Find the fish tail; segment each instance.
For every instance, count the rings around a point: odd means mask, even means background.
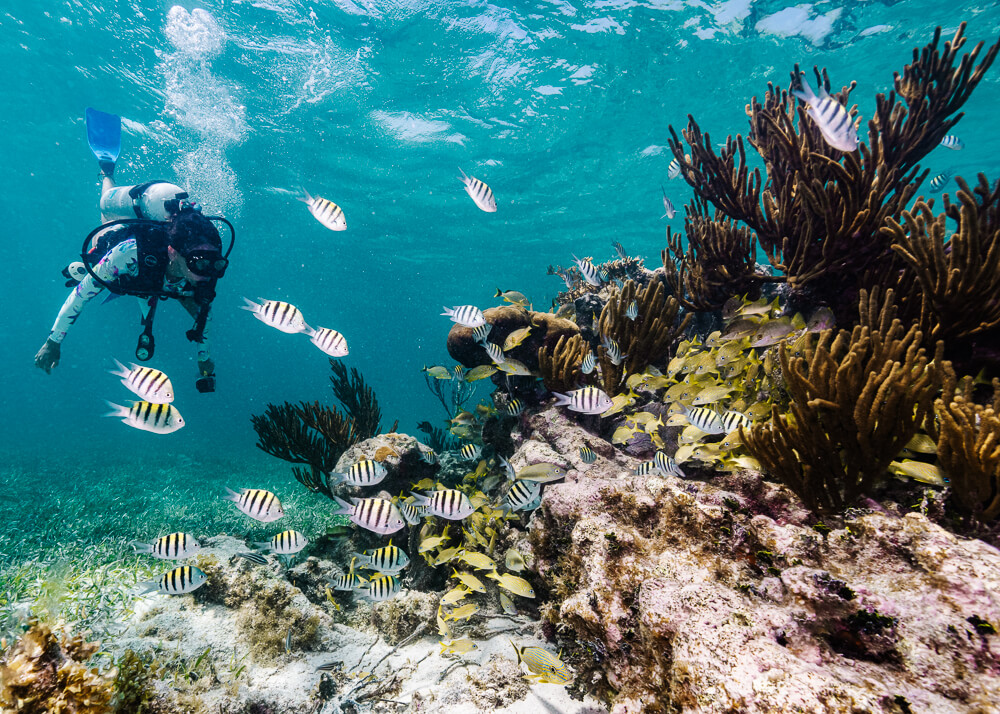
[[[556,403],[552,406],[562,406],[571,404],[572,400],[570,396],[561,393],[553,392],[553,394],[556,398]]]
[[[159,590],[159,583],[154,580],[150,580],[137,583],[138,590],[136,592],[137,595],[144,595]]]
[[[516,653],[518,665],[524,662],[521,655],[521,650],[510,638],[509,640]]]
[[[131,373],[129,369],[123,364],[116,359],[113,358],[117,368],[116,370],[109,370],[109,373],[123,378],[127,378]]]
[[[309,193],[304,187],[300,186],[300,190],[305,197],[299,197],[298,201],[299,200],[309,204],[313,201],[312,197]]]
[[[241,496],[241,495],[229,488],[225,487],[226,492],[222,497],[226,499],[234,502],[238,502]]]
[[[800,88],[797,89],[793,88],[790,91],[794,96],[808,104],[815,104],[816,96],[809,84],[805,76],[805,72],[800,72],[798,77],[800,84]]]
[[[496,297],[502,297],[503,293],[502,292],[498,287],[495,295],[493,296]]]
[[[242,298],[246,304],[240,307],[243,309],[256,313],[262,306],[245,297]]]
[[[446,316],[451,316],[454,314],[454,310],[449,308],[445,306],[443,306],[443,310],[446,312],[441,313],[441,315]]]
[[[128,417],[131,408],[118,405],[109,401],[106,402],[108,407],[113,410],[103,415],[109,417],[120,417],[124,418]]]
[[[147,554],[152,552],[153,548],[151,544],[136,542],[134,541],[129,543],[134,549],[136,553],[143,553]]]
[[[464,182],[468,182],[469,178],[461,168],[459,166],[459,170],[461,174],[460,178],[458,179]]]
[[[337,509],[331,512],[331,515],[340,515],[353,513],[354,509],[353,505],[336,496],[332,496],[332,497],[339,507]]]
[[[411,495],[416,499],[414,505],[419,506],[423,506],[429,504],[429,499],[427,496],[411,491]]]
[[[268,551],[271,550],[271,543],[264,541],[266,542],[252,542],[252,546],[259,549]]]
[[[327,475],[326,479],[328,487],[332,487],[344,482],[346,479],[346,474],[339,472],[332,472]]]

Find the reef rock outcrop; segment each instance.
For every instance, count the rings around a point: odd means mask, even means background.
[[[541,598],[551,599],[542,614],[564,638],[565,657],[577,670],[576,681],[595,687],[617,714],[644,712],[996,712],[1000,694],[1000,645],[994,629],[1000,621],[1000,552],[983,542],[955,537],[919,513],[851,512],[840,525],[805,524],[802,508],[789,508],[787,520],[756,500],[699,480],[632,474],[639,462],[617,451],[595,448],[600,441],[553,408],[527,418],[513,462],[547,450],[572,467],[566,482],[546,485],[542,504],[530,523],[530,539]],[[581,463],[578,452],[584,443],[593,446],[599,458],[591,465]]]
[[[486,309],[483,316],[492,327],[487,340],[501,346],[510,333],[520,328],[531,327],[530,335],[517,347],[509,351],[508,355],[522,362],[532,371],[538,371],[538,350],[543,346],[552,351],[561,337],[568,339],[580,332],[576,324],[569,320],[557,317],[552,313],[535,312],[514,306],[503,306]],[[468,368],[492,363],[484,348],[475,341],[472,329],[455,324],[448,334],[447,349],[452,358]]]

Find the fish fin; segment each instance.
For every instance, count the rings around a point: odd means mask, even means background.
[[[339,507],[337,509],[331,512],[331,515],[340,515],[353,513],[355,509],[353,505],[334,495],[332,497]]]
[[[268,542],[252,542],[252,546],[262,550],[270,550],[272,545]]]
[[[157,591],[159,588],[159,583],[155,580],[150,580],[137,583],[138,590],[136,592],[137,595],[145,595]]]
[[[309,193],[304,187],[300,186],[300,191],[304,194],[304,198],[299,196],[298,200],[302,201],[310,205],[313,199],[313,197]]]
[[[464,182],[462,183],[467,183],[471,180],[459,166],[459,170],[462,175],[458,179]]]
[[[810,106],[815,104],[816,96],[805,77],[805,73],[800,71],[799,75],[800,89],[791,88],[790,93]]]
[[[423,506],[428,504],[430,499],[426,495],[411,491],[411,495],[416,499],[413,505],[418,506]]]
[[[130,374],[130,370],[123,364],[116,359],[113,358],[115,363],[117,367],[117,370],[109,370],[109,373],[123,378],[127,378]]]
[[[243,309],[256,313],[261,307],[261,305],[245,297],[242,298],[246,304],[240,307]]]
[[[239,494],[227,487],[225,487],[226,492],[222,497],[226,499],[234,502],[238,502],[242,494]]]
[[[129,414],[131,408],[118,405],[109,401],[105,402],[110,409],[114,410],[103,415],[109,417],[121,417],[126,418]]]
[[[142,553],[146,554],[151,553],[153,549],[152,544],[142,543],[134,541],[129,543],[134,549],[136,553]]]
[[[554,392],[552,393],[556,398],[556,403],[552,406],[562,406],[566,405],[571,404],[572,398],[565,394]]]

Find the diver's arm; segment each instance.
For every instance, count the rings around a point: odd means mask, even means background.
[[[67,297],[55,320],[48,339],[55,344],[60,344],[87,304],[104,290],[104,286],[99,283],[88,273]],[[115,282],[122,275],[136,276],[138,272],[136,244],[134,238],[122,242],[110,250],[93,269],[98,278],[105,283]]]
[[[197,356],[200,379],[198,381],[199,391],[214,391],[215,364],[211,357],[209,334],[212,319],[210,310],[207,315],[204,329],[202,335],[202,342],[197,343]],[[183,306],[195,320],[200,310],[200,305],[191,297],[179,300]],[[211,388],[202,388],[202,384],[207,385],[211,384]],[[211,377],[210,382],[204,380]]]

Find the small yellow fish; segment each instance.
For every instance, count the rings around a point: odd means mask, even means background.
[[[477,577],[470,573],[466,572],[459,572],[453,568],[453,574],[451,577],[457,578],[460,582],[473,591],[481,593],[485,593],[486,589],[483,583]],[[486,577],[490,577],[488,573]]]
[[[464,654],[478,649],[478,647],[473,641],[466,637],[456,640],[450,640],[449,642],[441,641],[440,643],[441,649],[438,655],[451,654]]]
[[[440,603],[446,605],[452,605],[464,599],[471,591],[463,585],[461,584],[449,591],[441,598]]]
[[[505,362],[497,365],[498,369],[512,376],[530,376],[531,373],[527,366],[521,361],[508,357]]]
[[[736,310],[735,315],[745,317],[757,315],[769,315],[772,310],[777,310],[779,302],[776,296],[774,300],[769,303],[766,298],[762,298],[756,301],[745,304]]]
[[[698,443],[707,436],[704,431],[692,425],[689,425],[684,427],[680,435],[678,435],[677,441],[679,445],[685,445]]]
[[[743,445],[739,431],[737,430],[726,435],[726,437],[718,444],[720,449],[723,451],[730,451]]]
[[[740,455],[723,460],[725,464],[730,464],[738,468],[756,471],[762,471],[762,465],[755,458],[745,455]]]
[[[665,393],[663,399],[664,402],[683,402],[689,405],[690,400],[693,399],[694,391],[691,387],[683,382],[678,382],[670,387]]]
[[[707,387],[699,391],[691,402],[691,406],[702,406],[718,402],[729,396],[733,391],[731,387],[719,385]]]
[[[929,436],[921,432],[917,432],[911,439],[904,448],[916,453],[937,454],[937,443]]]
[[[531,327],[529,326],[512,331],[505,339],[503,346],[503,351],[508,351],[521,345],[531,332]]]
[[[572,680],[572,674],[568,668],[558,656],[554,655],[541,647],[533,646],[519,647],[511,641],[512,645],[516,651],[518,664],[525,664],[533,677],[539,677],[552,683],[566,684]]]
[[[457,547],[442,549],[432,564],[436,567],[449,562],[455,558],[461,549]]]
[[[496,570],[496,563],[489,556],[476,552],[469,552],[464,550],[458,555],[458,559],[464,562],[471,567],[478,570]]]
[[[439,604],[437,611],[436,622],[437,620],[438,631],[441,637],[452,638],[452,631],[450,625],[443,619],[441,606]]]
[[[490,377],[498,371],[495,365],[480,365],[471,369],[465,373],[464,378],[466,382],[473,382]]]
[[[506,614],[513,615],[517,614],[517,609],[510,597],[505,592],[499,592],[499,599],[501,607]]]
[[[640,429],[634,427],[620,426],[615,431],[612,436],[611,442],[614,444],[622,444],[626,443],[640,433],[642,433]]]
[[[526,567],[526,563],[522,554],[517,549],[512,548],[507,550],[505,557],[505,565],[510,571],[520,572]]]
[[[448,540],[449,540],[448,531],[450,524],[448,524],[440,535],[436,536],[431,536],[422,540],[417,551],[420,553],[425,553],[430,551],[439,547]]]
[[[481,492],[478,492],[470,497],[470,502],[474,508],[478,508],[485,504],[489,502],[490,499]]]
[[[463,529],[463,532],[467,541],[471,541],[476,545],[486,548],[488,544],[488,542],[484,536],[480,533],[478,529],[473,528],[472,530]],[[459,558],[459,555],[455,556]]]
[[[889,471],[899,476],[904,476],[928,484],[943,487],[948,481],[939,467],[929,463],[905,459],[901,462],[894,461],[889,464]]]
[[[630,393],[626,394],[619,394],[611,398],[612,406],[600,414],[603,418],[620,412],[635,403],[635,399],[633,394]]]
[[[765,420],[771,417],[772,405],[768,402],[759,402],[749,406],[744,410],[744,414],[754,422]]]
[[[429,376],[438,379],[452,379],[452,374],[448,369],[442,366],[436,366],[428,367],[424,366],[423,371]]]
[[[516,595],[527,598],[535,598],[535,593],[529,582],[518,576],[507,574],[498,574],[495,572],[487,573],[486,577],[490,578],[497,581],[499,586],[511,592]]]
[[[466,620],[479,612],[479,605],[475,603],[469,603],[454,610],[447,614],[444,619],[454,621],[461,619]]]

